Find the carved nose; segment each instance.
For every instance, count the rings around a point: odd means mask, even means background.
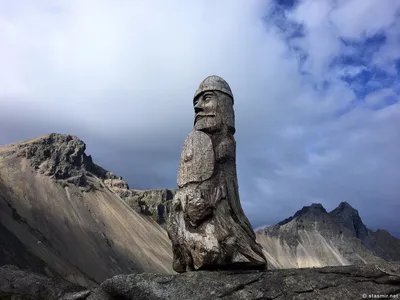
[[[199,107],[196,105],[194,109],[196,114],[204,110],[202,109],[204,108]]]

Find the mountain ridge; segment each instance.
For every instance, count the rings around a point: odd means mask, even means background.
[[[304,206],[293,215],[274,225],[256,231],[257,239],[264,248],[266,256],[270,259],[271,266],[275,268],[306,267],[321,267],[331,265],[343,265],[373,263],[391,269],[390,261],[399,261],[398,257],[400,253],[399,248],[392,250],[394,245],[400,241],[386,232],[388,244],[377,242],[376,234],[364,225],[356,209],[346,202],[341,202],[338,207],[329,212],[319,203],[315,203],[309,206]]]
[[[85,154],[86,144],[75,136],[59,134],[50,134],[44,136],[0,147],[0,223],[32,253],[41,261],[45,262],[47,268],[72,282],[85,286],[97,284],[114,274],[149,271],[164,273],[172,273],[172,259],[170,242],[164,229],[156,222],[137,213],[112,190],[115,186],[128,188],[123,179],[93,163],[91,157]],[[20,244],[16,250],[23,250]]]

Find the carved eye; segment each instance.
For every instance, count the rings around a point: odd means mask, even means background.
[[[203,100],[205,101],[209,101],[212,97],[212,95],[210,94],[208,94],[204,96]]]

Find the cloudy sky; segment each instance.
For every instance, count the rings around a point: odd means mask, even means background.
[[[303,206],[319,202],[329,211],[345,200],[358,209],[366,225],[372,229],[385,228],[400,237],[400,97],[400,0],[306,0],[302,1],[212,0],[181,1],[175,0],[37,0],[0,0],[0,145],[54,132],[73,134],[84,140],[96,163],[125,178],[133,189],[175,188],[180,151],[193,123],[192,97],[199,83],[208,75],[215,74],[227,80],[235,96],[237,159],[240,192],[242,204],[254,227],[275,223],[291,215]]]

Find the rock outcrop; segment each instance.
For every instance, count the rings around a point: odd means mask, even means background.
[[[395,299],[400,296],[400,277],[395,274],[386,273],[373,266],[362,266],[329,267],[321,268],[260,271],[208,271],[190,272],[176,275],[144,274],[117,275],[103,282],[99,288],[83,290],[78,287],[55,281],[39,275],[32,274],[16,269],[0,268],[0,298],[5,295],[9,300],[11,295],[17,295],[21,298],[13,299],[48,300],[122,300],[159,300],[163,299],[180,300],[226,299],[237,300],[265,299],[290,300],[327,299],[331,300],[356,299],[369,299],[378,297],[382,299]]]
[[[172,299],[176,300],[191,299],[195,300],[206,299],[274,299],[279,300],[298,299],[361,299],[367,295],[385,294],[396,295],[400,293],[400,276],[390,275],[370,266],[350,266],[348,267],[329,267],[318,269],[299,269],[285,270],[238,272],[200,272],[177,275],[163,276],[151,274],[139,274],[116,276],[104,282],[100,287],[115,299],[122,297],[127,300],[140,299],[147,300]]]
[[[132,208],[137,212],[146,216],[150,217],[154,220],[161,225],[165,225],[168,216],[169,210],[169,206],[176,192],[175,190],[165,189],[148,190],[126,189],[116,189],[112,189]]]
[[[151,272],[172,273],[172,262],[171,245],[165,230],[149,218],[141,216],[127,205],[112,189],[117,188],[128,188],[123,179],[93,163],[91,157],[85,154],[85,143],[72,135],[51,134],[46,136],[22,142],[0,147],[0,229],[20,242],[9,243],[3,250],[0,246],[1,256],[7,251],[9,259],[3,263],[11,263],[45,274],[53,272],[72,282],[86,286],[96,284],[116,274],[138,272]],[[13,252],[36,257],[39,265],[44,261],[44,265],[37,267],[15,263],[16,257],[9,257]]]
[[[180,272],[195,270],[230,268],[266,268],[266,262],[261,247],[255,240],[255,235],[249,221],[245,215],[240,203],[236,170],[236,146],[234,137],[235,129],[233,103],[233,98],[229,85],[221,78],[217,76],[210,76],[203,81],[195,94],[193,101],[195,114],[194,127],[185,142],[181,155],[177,179],[178,189],[172,202],[167,226],[168,234],[172,242],[173,250],[173,267],[175,271]]]

